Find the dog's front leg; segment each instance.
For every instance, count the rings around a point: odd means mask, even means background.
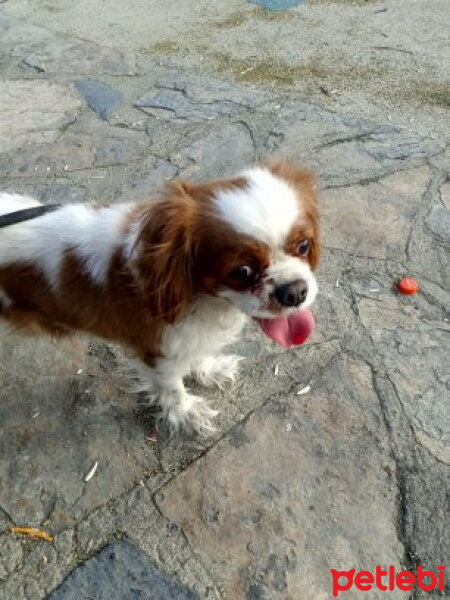
[[[147,362],[141,362],[137,365],[140,380],[144,383],[145,388],[149,393],[149,400],[160,407],[160,412],[158,416],[158,420],[167,424],[172,433],[183,429],[189,432],[195,431],[204,434],[214,431],[211,420],[218,412],[209,407],[203,399],[188,392],[183,384],[183,378],[189,374],[190,368],[184,361],[174,358],[158,358]]]
[[[207,387],[214,386],[224,389],[226,384],[235,380],[238,373],[239,365],[240,361],[244,360],[243,357],[232,355],[219,354],[217,355],[204,357],[196,366],[193,372],[193,376],[197,379],[198,382]]]

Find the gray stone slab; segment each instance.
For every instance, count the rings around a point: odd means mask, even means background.
[[[195,120],[205,120],[240,112],[246,109],[254,109],[270,102],[272,96],[262,90],[249,86],[236,86],[217,80],[188,76],[182,72],[169,72],[156,81],[155,87],[136,101],[135,106],[156,117]]]
[[[100,10],[89,0],[78,0],[76,5],[66,2],[54,6],[46,0],[23,4],[20,0],[7,0],[4,11],[49,28],[57,35],[97,41],[107,47],[134,48],[143,55],[142,62],[149,72],[157,62],[183,68],[192,73],[221,73],[224,78],[249,79],[261,85],[327,106],[339,113],[369,116],[380,123],[388,119],[423,132],[432,132],[445,139],[449,130],[445,113],[448,103],[448,51],[440,35],[447,0],[411,5],[410,0],[399,0],[386,14],[381,0],[332,0],[309,0],[297,8],[277,13],[264,10],[246,2],[212,0],[208,3],[164,4],[159,0],[142,10],[141,0],[131,0],[124,4],[117,0],[112,0]],[[401,37],[397,35],[399,27],[404,25]],[[295,0],[284,0],[282,6]]]
[[[0,174],[25,178],[32,178],[38,176],[63,176],[70,172],[103,167],[123,165],[143,157],[150,144],[150,140],[147,135],[141,132],[118,128],[112,128],[101,122],[89,124],[77,131],[68,130],[51,143],[43,144],[39,147],[33,144],[28,144],[19,152],[0,155]]]
[[[191,119],[206,119],[213,118],[220,115],[226,115],[232,113],[234,108],[233,102],[225,101],[218,101],[212,104],[200,105],[196,104],[191,101],[179,90],[159,89],[152,93],[140,98],[134,106],[156,116],[170,116],[171,112],[176,118]]]
[[[148,560],[131,542],[125,540],[108,546],[101,551],[98,555],[81,565],[71,573],[58,589],[48,596],[48,600],[79,600],[83,598],[94,598],[98,600],[164,600],[198,600],[198,596],[154,567]]]
[[[440,241],[450,247],[450,209],[447,209],[441,206],[433,206],[430,211],[425,220],[427,226],[437,238]]]
[[[2,13],[0,16],[0,47],[11,52],[13,49],[13,54],[17,56],[23,52],[28,51],[38,45],[49,42],[50,40],[54,39],[54,35],[49,31],[43,27],[15,19]]]
[[[316,170],[323,184],[331,185],[341,185],[347,183],[356,183],[362,179],[372,179],[412,164],[421,164],[425,158],[439,153],[443,147],[438,141],[417,136],[393,126],[379,126],[366,120],[348,119],[300,102],[288,101],[283,105],[276,119],[272,122],[271,131],[264,144],[267,153],[279,153],[292,157]]]
[[[95,43],[76,40],[53,39],[42,48],[23,58],[24,67],[33,69],[38,72],[51,73],[73,73],[85,75],[97,75],[102,74],[116,76],[128,76],[136,74],[136,65],[133,55],[127,52],[110,48],[106,48]]]
[[[42,183],[30,182],[27,178],[19,182],[15,181],[2,184],[2,190],[14,193],[21,193],[32,196],[44,204],[56,203],[67,204],[87,201],[87,190],[83,187],[71,184],[63,180],[54,180],[48,183]]]
[[[86,101],[89,107],[96,112],[99,116],[105,120],[108,120],[113,114],[116,108],[120,105],[123,100],[123,95],[119,92],[104,84],[93,80],[79,80],[75,82],[75,88],[79,91]]]
[[[384,362],[387,373],[402,401],[404,413],[416,435],[416,441],[444,463],[450,452],[450,418],[448,414],[448,383],[450,379],[449,367],[442,362],[442,356],[450,353],[450,327],[446,322],[438,320],[430,314],[420,299],[403,301],[389,293],[378,293],[374,299],[362,298],[355,302],[362,322]],[[422,291],[426,293],[426,283],[424,282]]]
[[[395,161],[407,159],[423,159],[439,152],[443,147],[434,140],[421,138],[418,136],[399,131],[397,135],[391,136],[390,139],[380,141],[376,136],[369,135],[364,147],[366,152],[375,158],[380,161]]]
[[[183,91],[193,102],[207,104],[216,101],[226,100],[236,105],[236,107],[251,108],[261,107],[271,101],[275,100],[274,94],[264,89],[260,86],[256,86],[247,84],[240,84],[237,86],[234,82],[225,80],[217,77],[201,77],[181,71],[167,71],[158,78],[156,85],[161,88],[179,90]]]
[[[230,175],[241,170],[244,165],[253,164],[256,158],[256,151],[250,129],[242,122],[237,123],[224,124],[204,132],[200,131],[190,143],[179,151],[170,156],[171,162],[180,168],[183,176],[188,177],[193,177],[199,180],[219,176]]]
[[[430,176],[429,167],[421,167],[417,169],[405,171],[383,178],[373,183],[324,190],[321,195],[325,242],[332,247],[363,257],[370,257],[382,259],[402,260],[405,256],[411,221],[419,207],[423,206],[423,198]]]
[[[83,339],[66,340],[56,344],[44,337],[21,344],[0,340],[1,368],[0,379],[0,481],[9,483],[2,485],[1,506],[16,524],[37,525],[49,519],[52,533],[74,525],[76,521],[142,479],[158,472],[158,461],[145,439],[145,429],[138,422],[133,412],[136,397],[124,393],[121,377],[121,362],[117,362],[113,347],[96,346]],[[95,476],[87,483],[83,479],[97,460],[98,466]],[[10,473],[20,473],[20,477],[12,477]],[[28,369],[22,368],[25,361]]]
[[[33,190],[29,189],[29,193],[44,203],[61,203],[66,204],[84,202],[88,199],[86,189],[80,186],[54,181],[48,184],[34,186]]]
[[[445,183],[442,187],[440,191],[441,200],[448,211],[450,211],[450,183]]]
[[[398,538],[396,526],[397,502],[395,482],[395,464],[392,459],[388,431],[384,426],[379,400],[374,387],[370,367],[357,359],[342,355],[324,369],[308,394],[299,397],[294,390],[258,410],[206,455],[161,489],[154,497],[164,516],[180,525],[198,556],[207,561],[214,576],[223,588],[224,596],[232,598],[309,599],[332,598],[330,569],[374,570],[379,561],[401,567],[403,559],[403,548]],[[348,598],[360,599],[360,592],[355,589],[346,592]],[[407,594],[397,590],[392,592],[392,598],[407,598]]]
[[[75,120],[81,109],[81,101],[70,87],[56,83],[39,80],[19,81],[1,82],[0,89],[0,154],[22,147],[27,143],[44,144],[56,140],[62,130]]]
[[[146,200],[157,192],[163,189],[166,182],[176,177],[179,171],[177,167],[166,160],[159,159],[153,164],[147,167],[147,174],[134,178],[123,186],[121,191],[124,201],[135,201]]]
[[[412,225],[406,251],[409,269],[419,277],[436,284],[446,291],[450,289],[450,270],[448,266],[448,210],[438,204],[439,200],[438,192],[432,179],[430,190],[426,195],[424,204],[420,208]],[[447,312],[449,304],[447,300],[439,302],[441,306],[447,306]]]
[[[161,515],[154,505],[149,488],[161,485],[152,480],[137,486],[132,491],[126,491],[93,512],[77,524],[76,530],[69,529],[56,533],[54,542],[50,544],[43,542],[30,542],[22,536],[0,535],[0,597],[9,600],[36,600],[44,598],[58,588],[67,576],[83,561],[89,560],[106,546],[117,541],[117,535],[125,531],[128,538],[148,559],[158,570],[169,575],[197,594],[201,599],[220,600],[219,595],[208,573],[192,552],[179,528],[172,527]]]
[[[7,579],[7,577],[23,562],[23,549],[20,541],[10,536],[0,537],[0,582]]]

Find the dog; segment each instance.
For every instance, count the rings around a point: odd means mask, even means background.
[[[314,322],[309,308],[316,297],[317,283],[313,272],[320,259],[320,233],[315,176],[284,161],[252,167],[237,176],[204,183],[177,181],[168,184],[160,195],[146,202],[97,207],[81,204],[64,205],[44,215],[0,229],[0,322],[19,332],[28,333],[46,332],[58,337],[79,330],[121,344],[133,354],[135,366],[152,402],[159,405],[159,416],[174,430],[184,429],[203,433],[212,430],[211,420],[216,414],[203,399],[190,393],[184,386],[183,378],[192,374],[201,384],[222,386],[237,375],[239,357],[222,354],[222,349],[236,340],[249,317],[255,319],[267,335],[285,347],[303,342],[313,330]],[[25,196],[0,192],[0,215],[39,205],[37,201]]]

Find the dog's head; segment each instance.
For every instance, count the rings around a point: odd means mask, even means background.
[[[252,317],[265,320],[288,316],[303,310],[311,305],[317,293],[317,286],[313,271],[318,263],[320,251],[319,222],[316,187],[313,176],[284,162],[280,162],[247,170],[237,177],[201,184],[178,182],[171,184],[164,198],[151,208],[145,218],[138,239],[140,272],[148,274],[148,290],[155,303],[154,310],[174,321],[197,293],[210,294],[226,298],[243,312]]]

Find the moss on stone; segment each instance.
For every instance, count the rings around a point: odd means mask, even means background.
[[[430,82],[416,81],[412,81],[408,87],[396,90],[391,90],[391,97],[396,99],[399,102],[408,102],[408,103],[434,106],[448,109],[450,105],[450,86],[436,84],[435,86]]]
[[[156,42],[152,45],[139,47],[139,52],[144,55],[163,54],[171,54],[176,52],[181,49],[179,45],[175,42],[170,40],[163,40],[165,41]]]

